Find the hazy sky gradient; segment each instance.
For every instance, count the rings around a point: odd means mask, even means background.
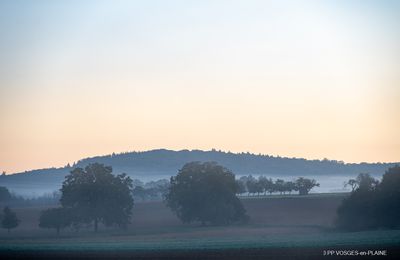
[[[329,158],[351,162],[400,161],[400,1],[277,1],[159,1],[0,1],[0,171],[15,172],[30,169],[64,165],[84,157],[124,151],[160,148],[181,149],[218,149],[310,158]]]

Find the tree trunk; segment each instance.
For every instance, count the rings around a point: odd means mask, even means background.
[[[58,236],[60,232],[60,227],[58,227],[56,228],[57,234]]]
[[[10,232],[10,228],[6,229],[8,230],[8,235]]]

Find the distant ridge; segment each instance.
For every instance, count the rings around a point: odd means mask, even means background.
[[[150,151],[136,152],[128,152],[87,158],[80,160],[72,166],[67,166],[60,168],[52,168],[35,170],[3,176],[0,176],[0,186],[5,186],[16,191],[27,189],[37,191],[52,191],[59,188],[66,174],[76,167],[83,167],[90,163],[97,162],[113,166],[113,173],[120,173],[125,172],[133,178],[148,179],[168,178],[173,175],[186,163],[192,161],[215,161],[231,170],[237,175],[260,174],[277,177],[292,176],[354,176],[362,172],[367,172],[374,175],[382,175],[386,169],[400,163],[345,163],[340,161],[330,160],[310,160],[299,158],[290,158],[275,156],[246,153],[233,153],[214,150],[209,151],[195,150],[184,150],[176,151],[164,149],[159,149]]]

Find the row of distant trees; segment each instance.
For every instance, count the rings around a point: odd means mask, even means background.
[[[263,195],[275,193],[285,194],[288,193],[297,192],[301,195],[307,195],[312,188],[319,186],[315,179],[309,179],[301,177],[293,181],[286,181],[282,179],[278,179],[274,180],[270,178],[264,176],[260,176],[256,178],[251,175],[243,176],[236,181],[237,183],[238,189],[237,193],[241,195]]]
[[[142,201],[156,201],[163,200],[165,196],[168,191],[170,185],[170,181],[166,179],[161,179],[156,181],[152,181],[145,183],[139,180],[135,179],[133,181],[133,195],[135,199],[135,200]]]
[[[14,207],[38,206],[44,206],[55,205],[59,204],[59,199],[60,201],[61,194],[59,191],[55,191],[50,193],[46,193],[40,196],[36,197],[24,197],[17,194],[13,192],[10,192],[6,187],[0,186],[0,204],[11,205]]]

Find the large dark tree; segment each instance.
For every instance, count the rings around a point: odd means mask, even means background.
[[[348,198],[344,199],[337,212],[338,216],[336,223],[337,227],[346,230],[361,230],[379,228],[400,228],[400,166],[394,166],[396,167],[389,168],[383,176],[381,183],[380,183],[368,174],[360,174],[357,178],[357,185],[355,189]]]
[[[400,228],[400,166],[394,166],[396,167],[389,168],[383,176],[382,180],[380,184],[376,186],[376,190],[377,196],[376,200],[377,204],[375,209],[377,221],[377,225],[388,228]]]
[[[351,179],[346,182],[345,183],[344,187],[350,186],[353,192],[357,189],[368,190],[372,190],[378,185],[379,181],[373,178],[370,174],[366,173],[361,173],[355,178],[357,179]]]
[[[356,184],[359,189],[366,190],[374,190],[379,183],[379,181],[373,178],[370,174],[366,173],[361,173],[357,176],[356,181],[357,184]]]
[[[44,228],[52,228],[56,229],[58,235],[60,232],[60,230],[71,225],[74,217],[71,209],[65,208],[59,207],[61,208],[52,208],[42,211],[40,216],[39,223],[39,227]]]
[[[73,209],[77,217],[78,221],[86,223],[94,222],[94,231],[97,231],[99,222],[108,226],[114,224],[124,227],[129,223],[131,217],[133,205],[132,190],[132,180],[126,174],[112,175],[112,168],[101,164],[95,163],[87,165],[84,169],[80,168],[73,169],[70,174],[66,176],[61,190],[62,194],[60,201],[63,207]]]
[[[16,213],[12,211],[9,207],[6,206],[3,210],[3,214],[2,223],[1,223],[3,228],[7,229],[8,233],[9,233],[11,229],[16,228],[19,224],[20,221],[19,220],[17,217]]]
[[[239,199],[235,196],[238,187],[235,181],[235,177],[233,173],[227,169],[213,162],[192,162],[184,165],[175,177],[171,177],[169,191],[166,196],[166,203],[177,215],[183,222],[188,223],[198,221],[204,225],[207,224],[221,225],[244,221],[247,219],[244,208]]]

